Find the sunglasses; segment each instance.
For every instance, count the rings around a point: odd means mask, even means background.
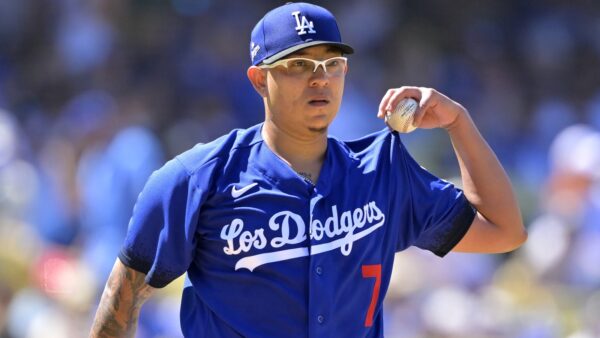
[[[289,75],[298,76],[307,76],[316,72],[319,66],[321,66],[326,74],[337,77],[344,74],[347,64],[347,58],[343,57],[335,57],[321,61],[305,58],[293,58],[283,59],[267,65],[260,65],[259,68],[266,69],[274,68],[280,66],[284,67]]]

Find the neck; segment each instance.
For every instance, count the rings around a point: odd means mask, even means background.
[[[300,136],[285,130],[276,125],[273,121],[266,119],[261,133],[264,140],[271,150],[294,168],[301,168],[307,165],[322,164],[327,148],[327,133],[319,133],[315,132],[313,136]]]

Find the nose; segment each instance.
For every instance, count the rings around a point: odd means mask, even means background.
[[[310,81],[310,85],[314,87],[317,86],[327,86],[329,82],[329,76],[325,71],[324,67],[322,65],[318,67],[317,67],[316,71],[311,74]]]

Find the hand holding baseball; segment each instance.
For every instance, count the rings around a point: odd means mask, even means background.
[[[435,128],[450,128],[460,114],[465,114],[466,110],[463,106],[432,88],[418,87],[404,87],[389,89],[382,99],[379,108],[378,117],[386,120],[391,127],[396,129],[388,120],[393,117],[396,110],[401,103],[404,105],[408,102],[404,99],[411,98],[418,102],[418,106],[414,114],[412,124],[414,128],[430,129]],[[403,129],[399,132],[410,132],[410,128]]]
[[[415,114],[418,107],[417,101],[412,98],[404,98],[397,104],[393,111],[387,111],[385,117],[385,121],[388,126],[397,131],[403,133],[407,133],[411,132],[416,129],[414,122]]]

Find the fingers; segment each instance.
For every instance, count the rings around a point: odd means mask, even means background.
[[[394,91],[394,89],[389,89],[383,97],[380,103],[379,107],[378,114],[377,113],[378,118],[384,118],[385,116],[388,103]]]
[[[380,118],[384,118],[386,113],[393,110],[402,99],[409,97],[413,98],[419,102],[421,101],[423,88],[407,86],[402,87],[388,90],[382,99],[379,106],[378,117]]]
[[[433,93],[433,89],[429,88],[421,88],[421,97],[418,101],[419,105],[415,113],[413,125],[420,126],[421,122],[428,111],[434,107],[434,100],[432,99]]]
[[[388,90],[381,101],[379,108],[378,117],[384,119],[387,112],[395,110],[401,100],[409,97],[415,99],[419,104],[414,116],[413,125],[419,128],[423,128],[427,129],[434,128],[446,128],[453,123],[460,114],[469,114],[464,107],[433,88],[404,86],[405,87],[396,88]]]
[[[432,106],[433,102],[432,98],[433,90],[430,88],[422,88],[421,91],[421,97],[419,101],[419,110],[423,110],[425,111]]]

